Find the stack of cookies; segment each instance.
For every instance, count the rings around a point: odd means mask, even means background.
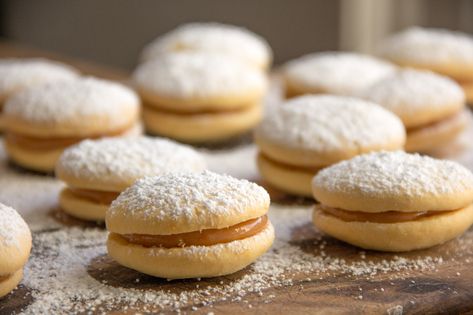
[[[314,207],[313,218],[314,224],[321,230],[332,236],[362,248],[386,251],[406,251],[431,247],[448,241],[464,233],[473,224],[473,174],[466,168],[452,161],[444,161],[402,152],[379,152],[359,156],[347,161],[344,161],[320,171],[313,179],[313,195],[320,203]]]
[[[116,137],[94,140],[86,140],[65,150],[58,161],[55,171],[56,176],[67,184],[60,194],[59,204],[63,211],[73,216],[84,220],[103,221],[107,210],[112,202],[124,190],[141,177],[161,175],[171,172],[199,172],[205,170],[205,163],[203,157],[190,147],[165,139],[145,137],[132,137],[120,138]]]
[[[10,159],[15,163],[27,169],[44,172],[52,172],[59,157],[64,149],[87,138],[97,138],[115,136],[124,136],[141,132],[139,125],[139,100],[136,94],[128,88],[120,84],[93,78],[79,78],[72,80],[62,80],[27,88],[15,94],[7,100],[4,109],[5,137],[5,147]]]
[[[392,73],[361,92],[359,96],[381,105],[400,117],[407,129],[406,151],[428,152],[452,141],[464,130],[471,119],[469,114],[465,107],[465,96],[460,86],[454,81],[446,77],[427,71],[404,69]]]
[[[290,100],[268,113],[260,126],[256,129],[255,140],[259,148],[258,165],[262,177],[271,185],[283,191],[293,194],[312,197],[311,184],[312,177],[321,169],[339,161],[351,158],[362,153],[383,150],[398,150],[403,148],[405,140],[405,131],[401,121],[392,113],[373,103],[354,98],[324,95],[309,95],[298,97]]]
[[[253,183],[228,176],[205,171],[201,173],[182,173],[143,178],[127,189],[113,202],[106,214],[106,225],[110,232],[107,243],[108,254],[120,264],[150,275],[171,279],[214,277],[230,274],[242,269],[253,262],[270,248],[274,239],[274,229],[267,216],[270,200],[268,193],[261,187]]]
[[[133,76],[134,83],[144,102],[144,110],[143,115],[146,128],[149,133],[164,136],[191,143],[217,142],[246,133],[260,122],[262,114],[262,100],[267,88],[267,76],[266,71],[271,65],[272,53],[266,41],[254,33],[239,27],[215,23],[193,23],[184,25],[156,39],[146,46],[142,54],[142,63],[136,70]]]
[[[150,133],[176,139],[184,142],[197,143],[220,141],[249,131],[260,121],[262,114],[262,100],[267,88],[267,79],[265,74],[260,70],[223,55],[205,52],[187,52],[185,53],[164,54],[140,65],[133,75],[134,83],[144,102],[143,116],[146,129]]]
[[[410,28],[387,39],[381,43],[380,50],[380,54],[387,59],[402,66],[430,70],[449,77],[458,82],[463,88],[469,103],[473,105],[473,36],[464,33],[440,29],[432,29],[415,27]]]

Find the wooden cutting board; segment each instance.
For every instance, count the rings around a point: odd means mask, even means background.
[[[310,223],[312,200],[291,197],[262,183],[253,168],[243,172],[248,179],[257,181],[268,188],[272,198],[270,217],[277,229],[278,241],[270,255],[273,259],[261,258],[267,262],[263,267],[270,269],[272,264],[285,267],[284,272],[265,282],[254,277],[255,290],[251,290],[252,284],[245,278],[260,274],[262,266],[256,264],[233,275],[210,279],[175,281],[154,278],[120,266],[103,253],[91,258],[87,265],[87,275],[106,286],[113,288],[136,289],[146,293],[167,292],[166,294],[187,296],[204,288],[213,293],[211,297],[200,297],[193,300],[179,302],[179,307],[154,305],[150,303],[137,303],[131,306],[124,303],[118,303],[106,309],[105,313],[112,314],[156,313],[237,314],[421,314],[473,314],[473,228],[460,238],[428,250],[397,254],[381,253],[361,250],[320,234]],[[46,214],[60,226],[50,230],[36,230],[34,234],[36,251],[32,254],[38,259],[48,251],[41,242],[41,236],[74,226],[85,231],[90,228],[103,229],[102,226],[73,219],[52,206]],[[0,300],[0,314],[19,313],[35,302],[34,289],[22,284],[15,292]],[[248,167],[248,161],[240,158],[245,155],[249,160],[254,159],[254,149],[247,150],[245,145],[238,143],[239,147],[207,152],[208,155],[221,155],[222,162],[236,156],[243,167]],[[28,173],[4,162],[6,169],[0,169],[0,177],[6,172],[18,181],[18,194],[23,194],[27,197],[29,192],[22,190],[21,183],[30,178]],[[473,148],[460,145],[439,153],[451,158],[457,158],[466,163],[473,154]],[[25,50],[3,43],[0,47],[0,56],[45,55],[36,51]],[[119,71],[109,73],[102,68],[87,64],[92,73],[123,80],[127,77]],[[221,294],[221,288],[231,287],[241,282],[247,285],[242,292],[237,290],[233,293],[226,289]],[[83,247],[103,246],[103,237],[94,244],[88,244]],[[277,260],[278,255],[292,262],[288,265]],[[72,302],[78,305],[88,305],[80,298]],[[0,191],[13,188],[0,182]],[[88,310],[93,314],[103,313],[100,308]],[[51,185],[52,178],[44,177],[45,184]],[[65,313],[66,309],[54,311],[50,313]],[[258,288],[262,283],[266,283],[270,287]],[[74,283],[69,287],[73,296]]]
[[[364,271],[359,275],[343,269],[312,271],[292,269],[282,277],[290,280],[290,284],[279,284],[275,287],[262,290],[262,294],[247,292],[240,300],[231,300],[239,296],[226,294],[207,305],[202,304],[205,298],[196,303],[190,301],[180,306],[179,312],[203,314],[233,314],[237,313],[250,314],[418,314],[466,314],[473,309],[473,230],[469,231],[461,238],[431,249],[409,253],[393,254],[363,251],[323,235],[316,231],[309,221],[291,228],[289,243],[315,259],[322,256],[343,260],[346,265],[366,263],[368,271],[374,265],[374,274]],[[104,254],[91,259],[87,272],[91,277],[112,287],[136,289],[151,293],[163,290],[177,294],[188,292],[206,287],[215,289],[218,295],[218,287],[230,286],[245,276],[254,273],[251,266],[233,275],[209,279],[168,281],[144,275],[119,265]],[[0,314],[14,314],[35,301],[29,293],[31,289],[22,285],[19,289],[0,301]],[[107,314],[132,314],[136,312],[152,312],[177,313],[177,308],[155,307],[139,303],[128,310],[124,310],[125,305],[120,305],[107,309]],[[56,211],[53,215],[65,226],[80,226],[90,228],[93,224],[85,224],[62,213]],[[291,198],[286,196],[282,207],[290,208]],[[442,263],[430,263],[427,257],[437,258],[441,257]],[[278,209],[272,209],[271,219],[278,218]],[[399,269],[395,262],[398,254],[402,257]],[[414,264],[405,269],[404,259]],[[378,270],[386,261],[386,270]],[[293,200],[296,208],[301,200]],[[328,262],[323,266],[330,266],[333,262]],[[78,304],[87,302],[78,300]]]

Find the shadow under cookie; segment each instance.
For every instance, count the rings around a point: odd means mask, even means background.
[[[193,146],[199,149],[203,149],[211,151],[218,151],[234,149],[240,147],[254,143],[253,142],[253,131],[249,131],[243,134],[230,137],[226,139],[212,142],[203,142],[197,143],[191,142],[179,141],[179,142]],[[161,136],[151,133],[146,134],[153,137],[159,137]]]
[[[93,228],[98,228],[105,229],[105,223],[102,221],[89,221],[76,218],[68,214],[59,208],[54,208],[47,214],[52,218],[59,223],[68,227],[72,227]]]
[[[115,287],[143,290],[165,290],[174,293],[199,289],[204,289],[212,287],[226,285],[239,280],[252,270],[251,265],[233,274],[219,277],[198,279],[189,279],[171,280],[150,276],[120,265],[107,255],[105,254],[91,260],[88,266],[87,271],[89,275],[101,283]]]
[[[473,228],[463,236],[452,240],[440,245],[435,246],[428,249],[411,251],[399,253],[382,252],[373,250],[367,250],[357,247],[336,239],[319,231],[310,223],[307,223],[294,227],[291,232],[291,237],[290,244],[298,247],[306,253],[325,257],[340,258],[345,260],[349,263],[364,261],[379,263],[383,261],[392,261],[396,260],[400,257],[413,261],[420,258],[431,258],[440,257],[444,260],[454,257],[459,257],[473,255],[472,251],[466,248],[470,243],[473,236]]]
[[[12,171],[21,175],[34,175],[48,177],[54,177],[54,173],[52,172],[44,172],[32,170],[26,168],[10,160],[8,160],[7,165],[8,169]]]

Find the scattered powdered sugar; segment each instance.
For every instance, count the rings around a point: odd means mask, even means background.
[[[395,152],[379,152],[361,155],[349,160],[338,163],[320,171],[314,178],[313,184],[331,192],[356,192],[365,195],[367,199],[389,195],[409,197],[411,199],[428,195],[432,198],[443,197],[453,194],[466,194],[473,197],[473,173],[457,162],[436,159],[425,156],[397,151]]]
[[[453,103],[463,107],[465,100],[465,96],[463,91],[459,85],[449,78],[427,71],[404,69],[391,74],[378,81],[360,93],[362,97],[379,104],[398,115],[403,116],[411,116],[436,108],[451,107]]]
[[[128,124],[130,119],[129,115],[135,116],[139,109],[139,100],[136,94],[130,89],[120,84],[109,81],[89,77],[72,80],[53,82],[23,90],[13,96],[5,103],[4,114],[8,116],[15,117],[34,123],[45,123],[52,124],[63,123],[68,121],[87,120],[89,117],[106,116],[110,124],[121,126]]]
[[[295,98],[268,112],[263,121],[256,131],[258,135],[273,142],[282,144],[286,146],[321,151],[337,151],[358,150],[368,147],[376,146],[380,147],[389,146],[396,142],[402,145],[405,137],[404,125],[395,115],[373,103],[358,99],[338,96],[318,95],[309,95]]]
[[[258,93],[264,91],[267,86],[267,79],[264,73],[257,69],[249,66],[234,59],[228,58],[220,54],[196,52],[165,54],[140,65],[133,74],[134,81],[141,87],[155,92],[168,97],[185,98],[200,98],[233,95],[245,95],[248,93]]]
[[[97,140],[86,140],[65,150],[58,162],[56,170],[59,176],[63,174],[67,177],[72,176],[77,179],[82,179],[86,181],[100,181],[105,187],[108,182],[121,184],[125,187],[129,186],[136,180],[145,176],[159,175],[169,172],[202,172],[205,168],[205,162],[203,157],[191,147],[163,138],[139,137],[131,138],[108,138]]]
[[[107,214],[107,222],[117,216],[127,218],[132,221],[157,220],[167,222],[192,222],[196,220],[207,222],[214,222],[218,216],[243,214],[255,207],[269,206],[269,195],[263,188],[254,183],[241,179],[237,179],[227,175],[222,175],[208,171],[200,173],[169,173],[162,176],[146,177],[139,180],[133,185],[125,190],[112,204]]]
[[[363,89],[396,69],[389,63],[372,57],[353,53],[339,52],[312,53],[286,63],[284,70],[284,74],[289,82],[294,85],[314,89],[314,92],[323,91],[329,93],[345,95],[352,95]]]
[[[17,210],[28,224],[30,228],[33,232],[51,228],[57,228],[62,226],[48,215],[58,204],[58,194],[64,184],[51,177],[29,173],[20,173],[15,169],[9,166],[2,142],[0,146],[0,202]]]
[[[306,252],[298,246],[283,240],[277,240],[270,251],[261,257],[240,276],[232,279],[225,277],[222,281],[209,285],[200,285],[199,279],[189,283],[186,288],[176,292],[160,286],[158,281],[153,288],[129,288],[129,283],[122,286],[110,286],[106,280],[98,281],[90,275],[89,269],[94,268],[92,261],[106,254],[105,244],[106,232],[97,229],[65,228],[57,231],[37,233],[34,238],[33,253],[25,269],[23,284],[32,290],[33,302],[23,310],[23,314],[57,313],[55,312],[82,313],[93,311],[99,313],[122,309],[139,310],[145,312],[154,312],[166,310],[177,311],[181,308],[193,306],[193,310],[203,307],[210,307],[220,302],[244,302],[246,297],[254,294],[269,302],[275,295],[266,294],[265,290],[291,286],[308,281],[324,280],[338,275],[358,279],[370,279],[377,274],[389,274],[391,279],[399,279],[405,277],[412,271],[434,271],[444,263],[442,257],[416,257],[410,258],[394,255],[391,259],[373,260],[366,258],[364,252],[359,252],[359,257],[350,262],[326,253],[327,242],[320,237],[312,240],[313,252]],[[291,218],[292,228],[305,223],[310,209],[292,208],[284,209],[273,209],[272,218],[282,217],[274,222],[278,227],[288,226],[284,218]],[[140,277],[135,282],[140,284]]]
[[[272,53],[270,48],[265,39],[250,31],[245,28],[217,23],[190,23],[181,26],[164,35],[157,38],[145,47],[142,54],[142,59],[148,60],[156,57],[164,53],[184,51],[201,51],[221,53],[241,60],[254,66],[264,66],[270,62]]]
[[[1,203],[0,204],[0,248],[11,247],[19,247],[19,237],[25,234],[30,234],[29,229],[26,223],[18,213],[16,210]]]
[[[413,62],[430,66],[438,63],[453,64],[464,63],[470,66],[473,65],[473,37],[465,33],[457,32],[443,29],[412,27],[392,36],[380,44],[380,53],[384,56],[395,61],[404,62]]]
[[[0,59],[0,93],[3,97],[7,96],[11,93],[32,86],[49,82],[61,80],[69,80],[77,77],[78,75],[77,71],[68,65],[44,59]]]

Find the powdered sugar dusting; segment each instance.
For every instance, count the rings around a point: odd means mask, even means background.
[[[192,148],[163,138],[137,137],[135,138],[109,138],[97,140],[86,140],[68,149],[62,154],[57,167],[64,173],[75,178],[91,181],[100,181],[105,187],[107,182],[120,183],[125,187],[129,186],[136,180],[144,176],[150,176],[164,174],[170,172],[202,172],[205,168],[205,162],[202,156]]]
[[[146,46],[142,54],[142,59],[149,59],[154,58],[164,53],[179,51],[197,51],[216,52],[240,59],[252,65],[259,66],[263,66],[270,62],[271,56],[271,50],[265,39],[255,34],[244,28],[217,23],[190,23],[181,26],[170,32],[156,39]]]
[[[2,96],[6,96],[13,92],[36,85],[59,80],[67,80],[76,78],[78,74],[76,70],[71,67],[64,64],[44,59],[0,59],[0,93]]]
[[[391,195],[408,197],[412,199],[429,195],[433,198],[450,194],[465,194],[470,195],[473,201],[473,173],[458,163],[451,161],[439,160],[424,156],[396,151],[398,152],[379,152],[362,155],[349,160],[338,163],[321,171],[314,177],[313,184],[332,192],[348,192],[355,191],[364,195],[368,198],[376,196],[382,196]]]
[[[465,97],[462,89],[458,84],[446,77],[428,71],[410,70],[406,69],[397,71],[375,83],[361,93],[362,97],[379,104],[400,116],[409,115],[415,115],[430,110],[434,107],[441,108],[455,104],[463,105],[465,101]]]
[[[314,89],[314,91],[322,90],[332,94],[350,95],[354,94],[395,70],[395,67],[387,62],[368,56],[351,53],[325,52],[323,53],[316,53],[307,55],[291,61],[285,66],[284,73],[288,80],[293,84]]]
[[[137,114],[139,107],[139,100],[136,94],[130,89],[120,84],[109,81],[89,77],[73,80],[52,82],[47,84],[23,90],[10,98],[5,105],[4,112],[6,116],[16,117],[34,123],[44,123],[53,124],[76,120],[81,116],[85,121],[89,117],[98,116],[106,116],[110,123],[119,126],[127,125],[130,118],[128,115],[123,115],[123,111],[129,114]]]
[[[215,221],[215,216],[224,216],[230,213],[238,215],[246,213],[249,209],[263,205],[269,205],[269,196],[263,188],[246,180],[237,179],[227,175],[222,175],[207,171],[200,173],[175,173],[162,176],[148,177],[138,180],[135,184],[127,189],[113,202],[107,215],[107,221],[115,216],[125,217],[131,220],[137,220],[141,221],[149,219],[170,222],[180,221],[185,222],[192,222],[198,219],[207,222]]]
[[[237,95],[251,93],[261,93],[266,89],[267,83],[267,79],[263,73],[257,69],[248,66],[236,60],[227,58],[223,55],[211,53],[194,52],[190,53],[178,53],[162,55],[156,58],[139,66],[133,75],[134,80],[138,86],[155,92],[168,97],[187,98],[200,98],[231,95]]]
[[[473,65],[473,37],[467,34],[448,30],[431,28],[412,27],[392,36],[380,44],[380,53],[384,56],[395,61],[414,62],[421,64],[430,65],[438,63],[455,64],[464,63],[470,66]]]
[[[375,104],[352,98],[326,95],[318,96],[309,95],[296,98],[291,100],[269,112],[256,132],[266,139],[292,147],[322,151],[345,151],[378,145],[379,146],[395,143],[404,143],[405,132],[402,123],[395,115]]]
[[[29,228],[25,222],[15,209],[12,208],[0,203],[0,247],[20,247],[19,239],[22,235],[29,234]]]

